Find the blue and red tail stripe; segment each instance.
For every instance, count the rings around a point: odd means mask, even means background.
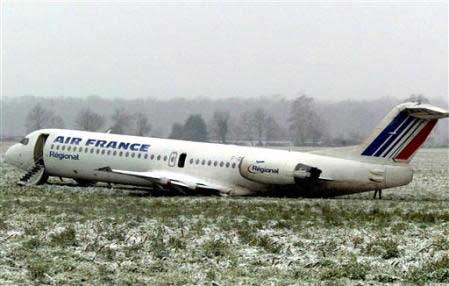
[[[387,158],[393,158],[396,160],[408,160],[421,145],[434,127],[436,120],[425,120],[410,116],[404,111],[398,114],[367,147],[361,154],[365,156],[369,156]]]
[[[400,112],[392,121],[373,141],[362,153],[362,155],[367,156],[375,156],[379,158],[380,154],[376,155],[377,151],[384,146],[388,149],[388,146],[385,146],[386,141],[390,139],[392,136],[397,135],[397,130],[409,117],[406,112]]]
[[[432,130],[435,126],[437,122],[436,118],[435,120],[426,121],[425,125],[419,132],[408,144],[394,159],[397,160],[408,160],[415,152],[424,142]]]

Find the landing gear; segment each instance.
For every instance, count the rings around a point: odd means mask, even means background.
[[[382,199],[382,189],[378,189],[374,191],[374,194],[373,199],[377,199],[376,198],[377,195],[379,199]]]
[[[95,181],[79,179],[74,179],[77,183],[79,186],[84,187],[91,187],[95,185],[96,183]]]

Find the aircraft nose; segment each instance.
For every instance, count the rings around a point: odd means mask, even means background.
[[[8,149],[5,154],[5,162],[12,165],[17,165],[18,155],[17,145],[16,144],[8,148]]]

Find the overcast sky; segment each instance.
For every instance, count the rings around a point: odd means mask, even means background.
[[[123,2],[119,4],[98,3],[66,4],[56,3],[22,4],[7,2],[1,10],[2,16],[3,96],[33,95],[42,96],[88,96],[93,94],[109,97],[215,97],[244,97],[279,94],[289,97],[302,93],[324,100],[347,98],[371,98],[383,96],[404,97],[413,93],[421,93],[431,97],[448,98],[448,4],[404,4],[393,6],[389,4],[312,4],[258,5],[254,4],[170,5]]]

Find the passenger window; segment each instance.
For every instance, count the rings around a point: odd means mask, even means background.
[[[148,154],[145,154],[144,157],[144,159],[148,159]]]
[[[59,150],[60,148],[60,146],[58,144],[56,147],[56,150]]]
[[[235,168],[236,167],[236,163],[232,163],[232,168]]]
[[[164,161],[167,161],[167,156],[164,156]]]
[[[134,158],[135,157],[135,153],[131,153],[131,157]]]
[[[158,162],[161,158],[161,155],[158,155],[157,158]]]
[[[65,146],[63,145],[61,148],[62,152],[63,151],[65,150]]]
[[[88,153],[89,148],[88,150],[87,146],[84,150],[85,153]]]
[[[151,160],[153,160],[155,156],[153,153],[151,156]]]
[[[138,153],[137,158],[141,159],[139,158],[141,158],[141,153]]]
[[[194,160],[193,158],[192,159],[191,158],[189,162],[191,163],[189,164],[193,164]]]
[[[116,156],[117,155],[117,151],[113,151],[113,156]]]
[[[216,161],[214,161],[214,166],[217,166],[218,164],[218,162]]]
[[[92,149],[94,148],[90,149],[90,153],[93,154],[94,153],[94,149]]]
[[[196,165],[198,165],[200,161],[199,159],[196,159],[196,163],[195,161]]]
[[[186,153],[182,153],[179,158],[178,165],[179,168],[183,168],[185,164],[186,157]]]
[[[96,154],[99,154],[100,153],[100,149],[97,149],[96,152]]]
[[[119,154],[120,157],[123,156],[123,151],[120,151]]]
[[[111,150],[108,150],[107,153],[108,157],[111,153]]]
[[[220,162],[220,167],[223,167],[224,163],[222,162]]]
[[[70,151],[71,150],[71,146],[68,146],[67,149],[67,151]]]
[[[230,164],[228,161],[226,164],[226,168],[229,168]]]
[[[129,157],[129,152],[126,152],[125,155],[125,157]]]
[[[103,155],[105,154],[105,150],[103,149],[101,152],[102,156]]]
[[[54,149],[54,144],[52,144],[50,148],[50,149]]]
[[[213,163],[212,162],[210,159],[208,162],[208,166],[209,166]]]
[[[201,163],[203,165],[205,165],[206,161],[206,160],[203,159]]]

